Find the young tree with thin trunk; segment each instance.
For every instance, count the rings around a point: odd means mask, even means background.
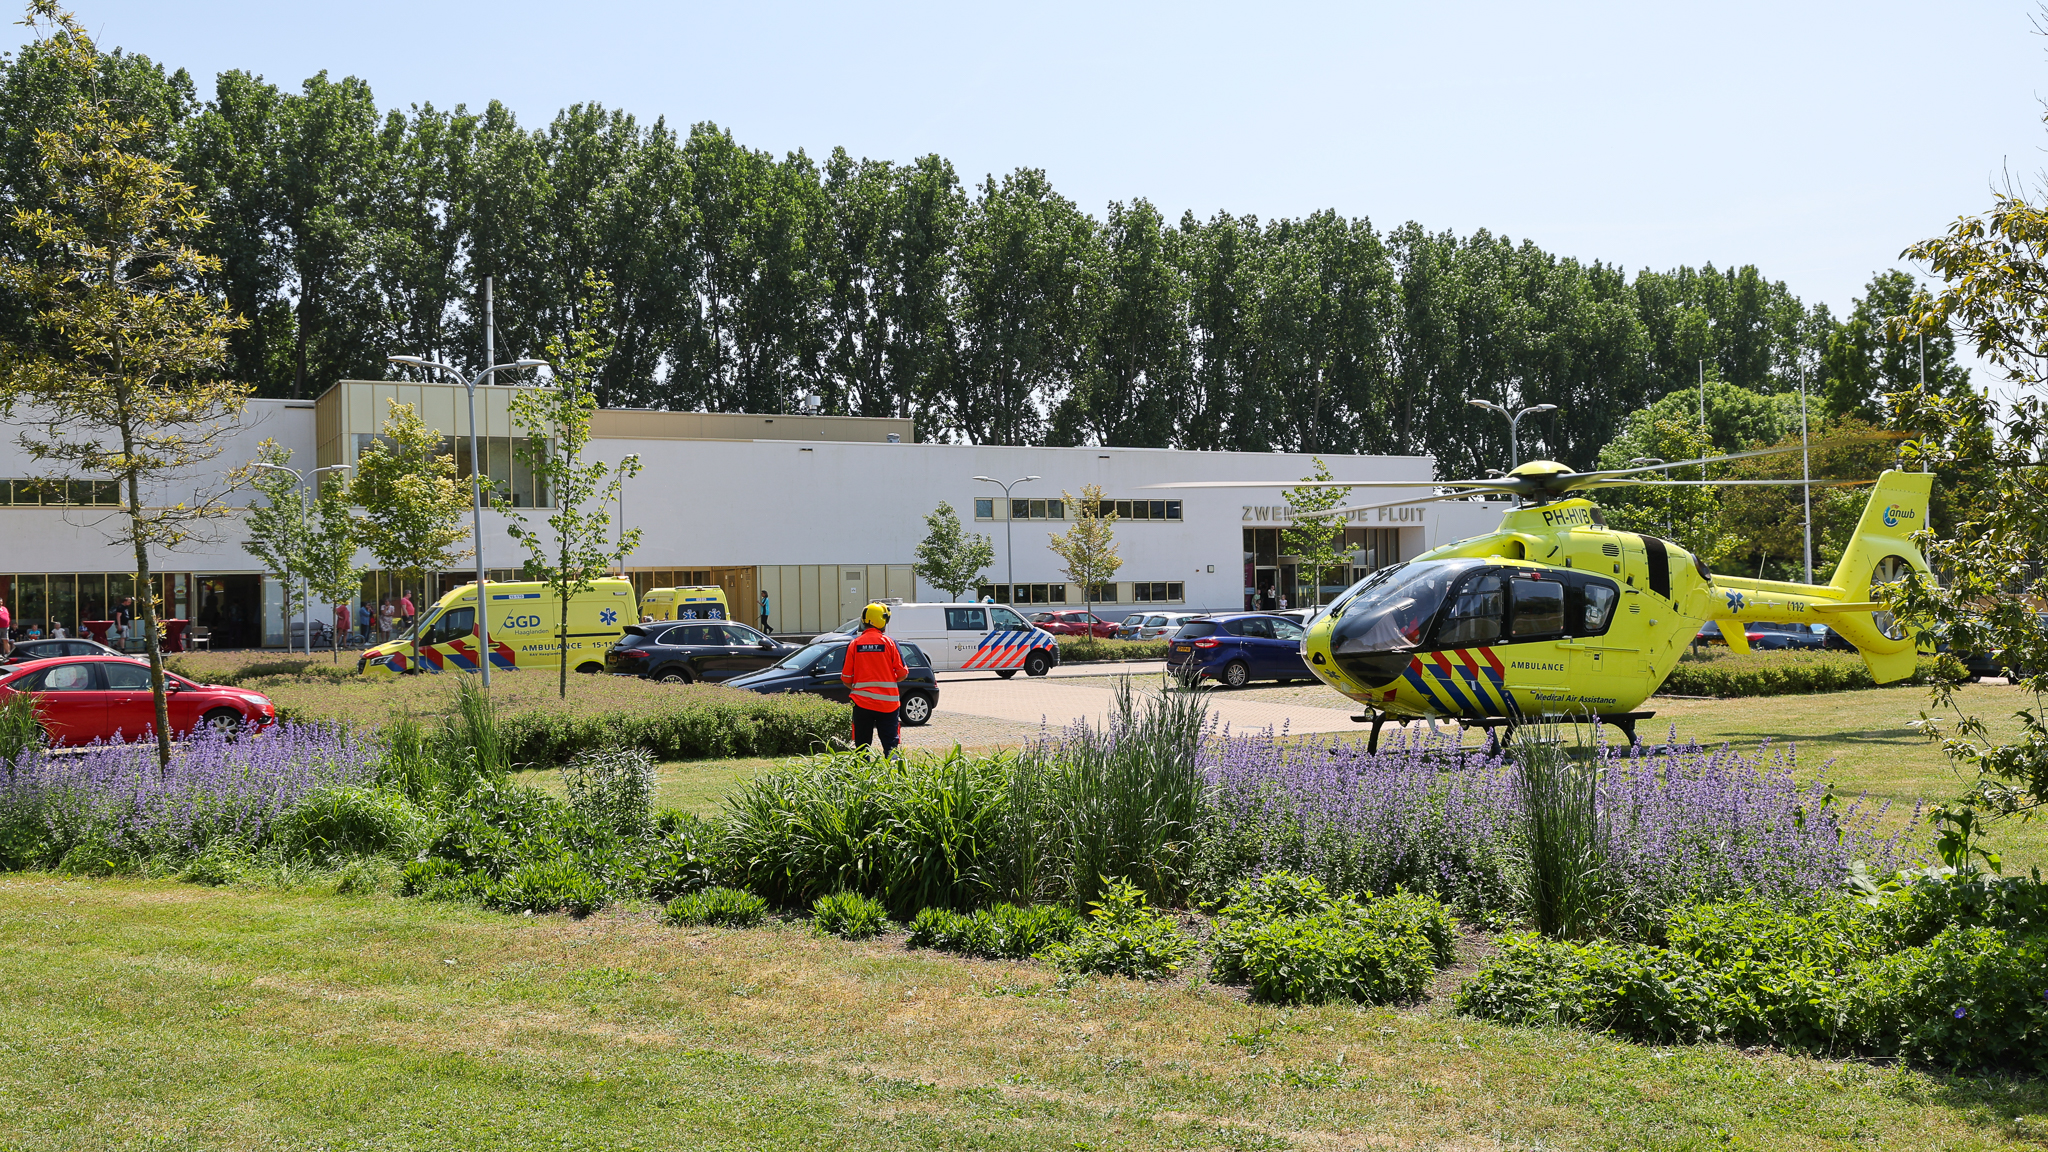
[[[929,535],[917,546],[913,575],[958,601],[964,591],[976,586],[982,572],[992,563],[995,554],[989,537],[964,532],[959,517],[948,501],[943,501],[925,518]]]
[[[546,520],[550,533],[541,534],[528,527],[525,518],[501,499],[496,506],[514,519],[507,532],[528,551],[527,574],[545,583],[558,600],[559,695],[565,699],[569,662],[567,647],[570,602],[577,593],[591,589],[593,581],[637,548],[641,530],[632,528],[613,533],[609,509],[616,504],[623,478],[639,474],[640,461],[630,454],[617,469],[602,461],[583,461],[582,454],[589,444],[591,417],[598,407],[595,390],[614,348],[600,337],[612,286],[601,275],[585,273],[579,323],[563,338],[550,339],[546,357],[553,367],[554,387],[521,388],[509,403],[513,423],[528,434],[518,451],[539,485],[544,485],[554,509]]]
[[[1066,534],[1049,534],[1049,546],[1063,562],[1063,571],[1069,581],[1083,585],[1085,601],[1092,615],[1097,585],[1112,579],[1121,566],[1114,538],[1114,525],[1118,518],[1112,505],[1106,501],[1101,485],[1085,485],[1079,501],[1063,490],[1064,504],[1075,520]]]
[[[260,503],[251,501],[244,521],[250,536],[242,543],[245,552],[262,563],[267,573],[278,581],[287,638],[299,581],[307,574],[310,542],[310,517],[299,490],[300,480],[287,469],[293,452],[268,438],[259,445],[257,462],[251,471],[250,485],[265,499]]]
[[[0,264],[0,280],[34,305],[29,337],[0,349],[0,415],[20,423],[19,443],[32,458],[65,476],[115,482],[122,509],[101,522],[110,537],[133,548],[142,621],[151,671],[159,765],[169,765],[170,735],[157,607],[151,586],[151,550],[177,548],[210,522],[234,514],[224,501],[245,473],[232,468],[175,503],[163,494],[172,484],[188,485],[200,466],[219,456],[250,391],[246,385],[216,378],[229,335],[245,322],[192,286],[218,269],[218,262],[182,242],[206,225],[191,190],[168,165],[133,150],[152,126],[98,95],[103,58],[86,32],[52,0],[33,0],[26,23],[45,32],[35,49],[71,75],[78,97],[34,136],[48,197],[15,207],[10,222],[29,242],[27,255]]]
[[[1286,494],[1289,510],[1289,526],[1282,531],[1282,551],[1297,556],[1299,563],[1297,586],[1306,583],[1314,589],[1313,596],[1316,606],[1322,603],[1321,588],[1325,574],[1345,561],[1345,554],[1341,547],[1344,521],[1342,517],[1323,514],[1346,503],[1352,490],[1348,487],[1316,487],[1291,488]],[[1315,472],[1304,480],[1326,483],[1335,479],[1322,459],[1314,456]]]
[[[380,436],[360,453],[349,494],[365,510],[360,525],[361,541],[383,568],[421,582],[423,598],[425,578],[473,555],[472,549],[459,546],[468,533],[469,492],[456,481],[454,457],[445,451],[442,433],[426,427],[412,406],[392,400]],[[417,644],[415,638],[412,666],[417,667]]]

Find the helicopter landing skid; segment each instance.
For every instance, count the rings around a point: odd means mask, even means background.
[[[1488,732],[1487,754],[1498,754],[1504,738],[1511,738],[1519,720],[1515,717],[1493,717],[1476,719],[1459,718],[1458,723],[1464,727],[1478,727]],[[1640,743],[1635,728],[1637,721],[1654,718],[1654,710],[1598,715],[1598,721],[1615,726],[1626,739],[1630,748]],[[1350,717],[1353,721],[1372,724],[1368,741],[1368,754],[1376,753],[1381,730],[1389,716],[1386,712],[1370,711]],[[1496,730],[1505,728],[1505,734]]]
[[[1511,739],[1522,718],[1514,717],[1493,717],[1476,719],[1460,719],[1459,723],[1465,727],[1478,727],[1488,732],[1487,754],[1498,754],[1504,739]],[[1639,742],[1635,727],[1638,721],[1655,717],[1655,711],[1638,711],[1622,713],[1598,714],[1597,721],[1616,727],[1626,739],[1629,747],[1635,747]]]

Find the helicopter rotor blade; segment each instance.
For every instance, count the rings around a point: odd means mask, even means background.
[[[1505,490],[1516,490],[1524,486],[1512,479],[1493,478],[1475,480],[1332,481],[1278,481],[1264,482],[1218,481],[1152,484],[1138,487],[1142,489],[1216,489],[1239,488],[1439,488],[1449,486],[1490,486]]]
[[[1770,479],[1698,480],[1647,480],[1637,481],[1621,480],[1585,486],[1591,488],[1639,487],[1648,488],[1687,486],[1722,487],[1727,486],[1793,486],[1838,487],[1864,486],[1875,484],[1876,480],[1842,480],[1815,478],[1810,480],[1792,479]]]
[[[1332,509],[1316,514],[1320,517],[1324,516],[1345,515],[1358,512],[1405,506],[1427,502],[1437,502],[1463,499],[1493,491],[1486,489],[1433,495],[1415,498],[1364,505],[1351,505]]]
[[[1572,474],[1568,479],[1573,487],[1584,487],[1588,479],[1599,479],[1650,472],[1661,472],[1673,469],[1695,467],[1736,460],[1801,452],[1809,446],[1793,444],[1716,456],[1619,469],[1603,469],[1592,472]],[[1880,430],[1833,438],[1838,441],[1896,440],[1910,438],[1910,433]]]

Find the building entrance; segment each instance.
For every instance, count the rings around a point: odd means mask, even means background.
[[[211,649],[261,647],[261,631],[263,579],[260,575],[243,574],[209,575],[202,574],[195,577],[195,602],[193,619],[196,626],[206,628]]]

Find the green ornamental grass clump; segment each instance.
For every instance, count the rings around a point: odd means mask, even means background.
[[[711,926],[744,928],[756,926],[765,918],[768,910],[767,901],[749,892],[723,886],[708,888],[682,897],[670,903],[664,911],[662,921],[672,926]]]
[[[1002,904],[965,914],[942,908],[925,908],[912,921],[906,943],[911,949],[925,948],[987,959],[1027,959],[1071,938],[1080,922],[1073,912],[1064,906]]]
[[[530,860],[483,888],[482,899],[487,906],[503,911],[544,913],[564,910],[578,917],[587,915],[608,901],[606,885],[572,854],[563,853]]]
[[[852,940],[868,939],[880,934],[887,926],[887,911],[879,902],[855,893],[841,892],[817,898],[812,907],[813,927],[817,932]]]
[[[1183,967],[1197,954],[1197,940],[1180,929],[1172,918],[1147,906],[1145,892],[1124,879],[1104,879],[1101,897],[1092,904],[1089,919],[1077,927],[1068,941],[1044,948],[1042,956],[1065,971],[1160,980],[1171,976]]]

